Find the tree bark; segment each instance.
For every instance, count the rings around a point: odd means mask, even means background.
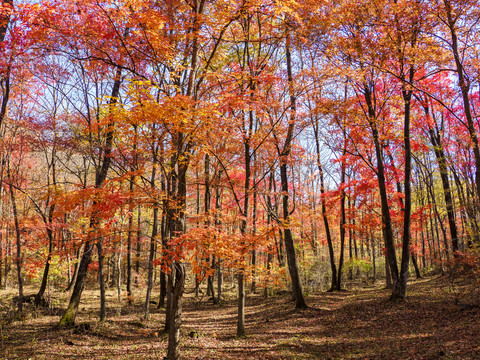
[[[67,325],[74,325],[76,317],[78,312],[78,308],[83,290],[88,268],[88,266],[90,263],[94,246],[91,242],[84,243],[84,250],[77,273],[77,277],[72,293],[69,304],[59,323],[60,326]]]
[[[69,283],[67,287],[64,291],[67,292],[73,287],[76,281],[78,273],[78,271],[80,263],[80,258],[83,252],[84,246],[83,244],[75,251],[76,255],[76,259],[74,271],[72,278],[71,276],[71,280]]]
[[[331,288],[327,291],[333,291],[337,290],[337,271],[334,253],[333,244],[327,212],[326,208],[325,189],[323,167],[321,161],[320,149],[319,134],[319,128],[318,119],[315,119],[315,123],[313,124],[316,147],[317,167],[319,171],[320,186],[321,208],[321,212],[325,230],[327,241],[329,257],[330,261],[331,273]]]
[[[185,265],[178,262],[174,262],[175,272],[175,279],[172,291],[172,308],[170,309],[171,313],[171,327],[169,334],[167,356],[167,360],[176,360],[180,358],[180,346],[179,348],[182,310],[182,298],[185,286]]]
[[[21,242],[21,238],[20,227],[18,219],[18,213],[14,191],[13,186],[10,186],[10,195],[14,219],[16,240],[16,262],[18,285],[18,299],[17,306],[18,312],[22,312],[23,308],[23,301],[24,297],[23,290],[22,262]]]
[[[136,250],[135,272],[136,273],[135,280],[135,284],[138,284],[138,278],[140,269],[141,249],[141,238],[142,234],[141,227],[141,207],[140,205],[138,206],[137,223]]]
[[[346,225],[346,212],[345,208],[346,194],[345,190],[342,188],[341,192],[340,203],[340,230],[339,228],[340,234],[340,255],[336,285],[336,290],[339,291],[341,290],[342,270],[344,259],[344,254],[346,231],[345,227]],[[346,178],[346,166],[342,162],[341,169],[341,185],[339,186],[344,186]],[[343,154],[345,156],[346,146],[346,140],[345,142]]]
[[[129,210],[130,212],[128,222],[127,248],[127,261],[126,278],[126,282],[127,300],[128,304],[132,304],[133,297],[132,288],[132,251],[133,229],[133,211],[132,196],[134,185],[134,178],[133,175],[130,179],[130,183],[129,188],[130,189]]]
[[[433,147],[439,169],[443,189],[443,193],[446,206],[448,220],[454,257],[458,249],[458,241],[457,228],[455,219],[455,215],[453,207],[453,202],[449,178],[448,177],[448,168],[446,163],[446,159],[442,142],[438,129],[432,128],[429,129],[430,140]],[[425,112],[428,114],[428,108],[425,108]],[[446,250],[448,253],[448,246]]]
[[[287,257],[287,261],[292,284],[292,292],[296,304],[296,308],[303,309],[307,308],[303,293],[302,285],[299,273],[293,238],[290,226],[289,192],[288,185],[287,162],[290,155],[293,138],[293,133],[296,120],[296,99],[293,86],[293,82],[292,65],[290,47],[290,31],[287,31],[286,40],[286,54],[287,70],[290,98],[290,117],[283,149],[280,153],[280,167],[282,194],[283,214],[284,238]]]
[[[96,244],[98,255],[98,273],[100,293],[100,311],[99,318],[101,322],[106,321],[106,308],[105,287],[104,272],[103,268],[104,264],[103,241],[103,239],[98,239]]]
[[[366,82],[364,85],[364,93],[368,111],[368,119],[374,142],[377,165],[377,175],[381,204],[383,234],[385,245],[387,252],[388,261],[393,284],[396,284],[399,280],[399,273],[398,264],[396,259],[396,255],[392,224],[389,205],[386,185],[385,170],[382,147],[376,122],[376,116],[374,104],[372,96],[372,91]]]
[[[158,205],[156,203],[153,210],[153,218],[152,231],[150,241],[150,246],[148,266],[147,288],[146,292],[144,314],[144,318],[147,322],[149,319],[149,315],[151,292],[153,285],[153,266],[155,247],[156,238],[158,233]]]
[[[50,268],[50,262],[52,257],[53,245],[53,232],[51,228],[47,227],[47,235],[49,242],[48,252],[43,274],[42,279],[41,285],[38,292],[35,297],[35,303],[37,306],[41,304],[47,286],[49,270]]]
[[[404,151],[405,149],[404,160],[405,164],[404,167],[405,171],[404,186],[404,219],[403,228],[402,257],[399,281],[395,282],[391,297],[392,300],[405,298],[407,284],[410,255],[411,216],[412,202],[411,178],[412,166],[411,145],[410,140],[411,104],[412,90],[405,89],[405,82],[401,85],[404,87],[402,91],[404,102]],[[409,83],[413,82],[414,71],[413,67],[410,67]]]
[[[165,265],[164,258],[164,251],[167,247],[167,231],[168,227],[166,214],[164,213],[162,214],[161,229],[162,255],[162,267],[160,274],[160,286],[159,301],[157,307],[159,309],[165,307],[165,301],[167,294],[167,275],[164,270],[163,267]],[[162,179],[162,184],[163,192],[165,189],[164,182]]]

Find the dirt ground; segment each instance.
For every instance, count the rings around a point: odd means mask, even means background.
[[[236,338],[236,304],[233,298],[215,306],[205,298],[199,300],[190,295],[186,296],[182,330],[182,355],[184,359],[430,359],[480,359],[480,308],[454,302],[455,296],[445,283],[445,279],[439,277],[416,281],[409,286],[407,299],[399,304],[388,301],[388,291],[377,287],[331,293],[310,294],[307,298],[309,309],[301,311],[295,310],[288,293],[265,300],[257,294],[247,297],[246,338]],[[4,290],[0,291],[0,304],[2,316],[0,359],[163,359],[166,353],[167,336],[161,332],[165,316],[164,311],[153,306],[150,322],[146,323],[142,320],[142,303],[139,288],[138,301],[133,305],[119,304],[114,290],[108,291],[108,320],[102,324],[97,321],[99,296],[97,291],[85,290],[76,327],[60,329],[56,327],[69,294],[56,294],[51,297],[51,308],[42,310],[29,307],[23,316],[12,321],[11,305],[13,293]]]

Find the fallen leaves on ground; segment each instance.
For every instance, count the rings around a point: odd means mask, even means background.
[[[480,308],[463,310],[442,293],[442,277],[415,282],[410,285],[407,299],[399,304],[388,301],[388,291],[378,288],[353,290],[334,293],[321,293],[308,296],[308,310],[296,310],[288,294],[264,299],[257,295],[250,295],[247,300],[245,338],[236,338],[236,303],[234,299],[215,305],[189,297],[185,299],[182,332],[182,353],[184,359],[428,359],[480,359]],[[0,359],[163,359],[166,353],[167,337],[163,332],[164,310],[153,309],[150,322],[146,323],[141,319],[143,305],[140,300],[134,306],[120,305],[115,299],[113,289],[110,295],[108,319],[105,323],[97,323],[98,295],[90,290],[85,292],[76,327],[57,329],[58,313],[35,312],[2,327]],[[4,301],[6,294],[4,290],[0,295]]]

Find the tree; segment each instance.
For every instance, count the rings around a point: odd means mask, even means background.
[[[11,16],[13,9],[13,0],[2,0],[0,3],[0,53],[3,59],[0,63],[1,68],[0,75],[0,82],[2,90],[2,99],[0,111],[0,129],[1,127],[7,111],[7,107],[10,91],[10,86],[11,60],[4,61],[6,58],[7,51],[6,50],[6,45],[4,42],[10,22]]]

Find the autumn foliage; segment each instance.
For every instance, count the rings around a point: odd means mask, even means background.
[[[127,275],[110,281],[118,286],[120,300],[133,301],[132,279],[147,286],[145,320],[148,315],[154,273],[158,271],[163,299],[169,291],[173,294],[173,329],[178,329],[184,288],[207,287],[215,299],[213,278],[219,279],[216,298],[221,299],[222,281],[238,279],[239,299],[245,296],[244,284],[267,295],[283,287],[291,288],[298,308],[306,307],[302,291],[339,290],[357,278],[386,279],[394,298],[405,298],[407,278],[465,265],[478,275],[480,176],[479,124],[478,3],[469,0],[421,1],[402,0],[282,1],[180,0],[142,1],[9,1],[0,1],[0,123],[1,129],[0,156],[0,286],[19,284],[19,299],[23,299],[22,281],[45,283],[51,281],[81,294],[69,308],[76,314],[84,284],[73,274],[93,278],[98,271],[101,290],[112,273]],[[178,358],[177,339],[172,335],[168,358]],[[242,336],[242,306],[239,302],[239,332]]]

